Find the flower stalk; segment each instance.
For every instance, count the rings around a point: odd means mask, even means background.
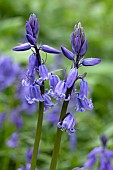
[[[58,156],[60,148],[61,139],[62,135],[62,131],[58,128],[57,129],[56,136],[55,140],[54,147],[53,151],[52,156],[50,167],[50,170],[56,170]],[[64,117],[67,110],[68,104],[69,104],[69,100],[67,101],[64,100],[61,111],[60,117],[59,121],[60,120]],[[71,88],[67,89],[66,94],[66,100],[71,93],[73,88],[73,85]]]

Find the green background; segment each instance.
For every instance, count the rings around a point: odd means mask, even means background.
[[[93,67],[83,68],[80,69],[80,73],[84,71],[88,73],[86,79],[89,83],[92,93],[92,98],[94,105],[93,111],[87,111],[84,113],[76,113],[77,128],[80,129],[76,131],[77,141],[77,145],[75,150],[71,151],[69,147],[69,136],[65,133],[63,134],[61,147],[58,164],[58,170],[70,170],[75,167],[80,166],[86,161],[86,157],[90,150],[95,147],[100,145],[99,138],[101,134],[105,134],[109,139],[108,147],[113,149],[113,4],[112,0],[67,0],[55,0],[51,1],[47,0],[21,0],[17,1],[5,0],[0,0],[0,47],[1,55],[12,57],[14,61],[27,65],[28,57],[31,52],[19,52],[19,53],[12,51],[13,47],[25,41],[25,23],[31,13],[35,13],[40,22],[40,31],[38,40],[38,44],[47,44],[56,48],[60,49],[61,44],[71,50],[70,37],[75,24],[81,22],[85,32],[86,39],[88,39],[88,50],[85,57],[97,57],[102,59],[101,64]],[[11,170],[15,169],[15,162],[18,168],[21,164],[25,164],[25,153],[27,145],[33,146],[35,131],[36,130],[32,128],[35,127],[37,114],[33,114],[32,119],[28,116],[24,116],[25,127],[20,132],[21,149],[11,149],[6,147],[0,148],[0,158],[1,156],[0,166],[4,170],[11,169]],[[40,153],[39,170],[48,170],[50,162],[56,129],[56,127],[52,127],[48,122],[44,121],[43,128],[42,139],[40,149]],[[9,138],[9,134],[14,131],[14,127],[9,129],[9,124],[6,127],[6,138]],[[64,58],[62,68],[70,68],[70,62]],[[48,66],[54,62],[54,58],[50,55],[47,62]],[[0,104],[0,109],[6,106]],[[46,57],[42,52],[42,56]]]

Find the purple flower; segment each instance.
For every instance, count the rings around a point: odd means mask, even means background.
[[[26,160],[27,162],[31,162],[33,150],[32,148],[28,148],[26,152]]]
[[[60,79],[57,75],[50,73],[49,75],[49,79],[50,89],[55,90],[56,85],[57,85],[60,80]]]
[[[31,14],[29,18],[29,21],[26,22],[26,34],[27,32],[26,37],[27,39],[30,44],[36,46],[37,40],[39,29],[39,24],[38,20],[35,15],[36,14]]]
[[[70,135],[75,132],[75,128],[74,130],[75,125],[75,121],[73,116],[71,115],[73,114],[67,113],[64,119],[60,121],[57,125],[60,130],[61,128],[62,132],[63,130],[67,131],[69,135]]]
[[[0,60],[0,91],[1,91],[10,86],[16,81],[16,78],[20,70],[20,68],[18,64],[14,63],[13,62],[11,58],[9,57],[5,58],[7,57],[2,57],[1,55]]]
[[[72,68],[69,73],[66,81],[66,86],[69,88],[72,86],[77,78],[78,74],[78,71],[76,67],[74,68]]]
[[[79,97],[80,99],[84,99],[87,98],[88,94],[88,82],[84,81],[83,79],[80,83],[80,90]]]
[[[36,39],[38,36],[39,28],[39,24],[38,19],[37,19],[35,14],[31,14],[28,21],[26,23],[26,30],[27,34],[31,35],[32,36]]]
[[[50,46],[46,45],[42,45],[40,48],[41,50],[48,53],[59,54],[62,52]]]
[[[82,28],[81,23],[78,23],[78,25],[75,25],[74,29],[74,33],[73,31],[71,38],[72,49],[75,54],[81,56],[79,57],[83,57],[85,54],[87,50],[87,40],[85,40],[85,37],[83,27]]]
[[[48,71],[47,67],[43,64],[42,63],[39,67],[39,73],[40,77],[44,80],[47,80],[48,78]]]
[[[101,61],[101,59],[97,58],[87,58],[82,60],[82,65],[85,66],[93,66],[99,64]]]
[[[31,47],[30,43],[23,43],[25,44],[21,44],[13,48],[14,51],[25,51],[30,49]]]
[[[26,37],[28,41],[30,44],[35,46],[36,44],[37,43],[35,38],[32,38],[34,37],[29,34],[26,34]]]
[[[65,99],[65,95],[66,91],[67,90],[65,81],[59,81],[56,86],[54,91],[54,95],[52,97],[56,98],[57,100],[61,99]]]
[[[12,134],[11,139],[7,140],[6,144],[7,144],[8,147],[14,148],[19,146],[19,141],[18,143],[19,136],[17,132],[16,132]]]
[[[75,107],[76,112],[83,112],[87,109],[88,110],[92,110],[93,109],[93,105],[92,100],[87,98],[81,99],[79,96],[79,94],[76,94],[76,109]]]
[[[63,55],[69,59],[70,60],[74,60],[74,54],[66,48],[63,46],[61,46],[61,48]]]
[[[49,96],[50,95],[45,94],[43,95],[44,103],[44,111],[45,111],[49,108],[53,107],[55,104],[54,104]]]
[[[98,169],[103,170],[113,170],[113,167],[111,163],[111,159],[113,158],[113,151],[109,150],[106,148],[106,144],[107,140],[105,136],[103,136],[101,137],[102,147],[98,147],[92,150],[88,155],[86,163],[84,165],[85,168],[92,168],[96,162],[96,161],[99,157],[99,160]]]
[[[22,85],[25,86],[29,86],[34,84],[35,80],[35,76],[34,72],[30,72],[29,69],[26,74],[26,76],[22,81]]]
[[[34,53],[30,55],[29,58],[28,69],[29,67],[29,75],[33,76],[34,71],[36,63],[36,59],[37,61],[36,56]]]
[[[29,88],[28,96],[27,94],[25,97],[29,104],[35,103],[36,102],[43,101],[43,98],[42,98],[40,90],[38,86],[36,85],[30,85]]]

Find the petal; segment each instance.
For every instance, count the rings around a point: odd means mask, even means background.
[[[66,89],[66,85],[64,81],[59,81],[56,86],[55,89],[54,94],[59,97],[63,97],[64,94],[65,96]]]
[[[30,43],[23,43],[25,44],[20,44],[20,45],[13,48],[14,51],[25,51],[30,49],[31,47]]]
[[[74,68],[72,68],[69,73],[66,81],[66,85],[69,89],[71,87],[77,78],[78,74],[78,71],[76,67]]]
[[[33,36],[33,34],[31,26],[29,22],[27,20],[26,25],[26,30],[27,34],[31,34],[29,35]]]
[[[71,60],[74,60],[74,54],[66,48],[63,46],[61,46],[61,49],[64,56]]]
[[[33,45],[36,45],[36,39],[32,36],[30,34],[26,34],[26,37],[29,43]]]
[[[95,156],[91,158],[87,160],[87,161],[84,165],[85,168],[90,168],[95,164],[96,160]]]
[[[80,50],[80,53],[79,54],[81,57],[84,56],[87,50],[88,42],[89,41],[85,40]]]
[[[97,58],[87,58],[83,60],[82,61],[82,65],[85,66],[93,66],[99,64],[101,61],[101,59]]]
[[[87,98],[88,92],[88,82],[87,82],[83,80],[80,82],[80,89],[79,98],[82,99]]]
[[[49,76],[49,80],[50,88],[54,90],[56,86],[60,80],[60,79],[57,75],[51,74]]]
[[[41,50],[48,53],[59,54],[62,52],[50,46],[46,45],[42,45],[41,48]]]
[[[47,80],[48,78],[48,71],[47,67],[43,64],[42,63],[39,67],[39,73],[40,77],[44,80]]]
[[[29,57],[28,68],[29,66],[29,71],[31,74],[34,70],[36,62],[36,57],[34,53],[30,55]]]

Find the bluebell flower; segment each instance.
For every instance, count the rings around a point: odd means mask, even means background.
[[[14,132],[11,137],[11,139],[7,140],[6,143],[8,147],[14,148],[19,146],[19,140],[18,142],[19,137],[19,134],[16,132]]]
[[[31,49],[31,44],[29,43],[23,43],[25,44],[21,44],[13,48],[14,51],[25,51]]]
[[[26,160],[27,162],[31,162],[33,150],[33,148],[28,148],[26,152]]]
[[[31,14],[28,21],[26,21],[26,36],[28,43],[20,44],[20,45],[13,48],[14,51],[23,51],[31,49],[31,47],[32,47],[38,50],[38,51],[41,50],[47,53],[59,54],[62,52],[52,47],[47,45],[43,45],[38,48],[37,47],[37,41],[39,30],[39,23],[38,19],[37,19],[35,14]]]
[[[44,94],[43,96],[44,104],[44,111],[48,110],[47,109],[52,107],[56,105],[52,102],[52,101],[49,95],[48,94]]]
[[[59,54],[62,52],[50,46],[46,45],[42,45],[40,48],[41,50],[48,53]]]
[[[60,78],[56,75],[52,73],[50,73],[49,76],[49,80],[50,90],[51,88],[54,92],[56,86],[60,80]]]
[[[43,101],[43,100],[39,87],[36,85],[31,85],[27,88],[29,88],[28,96],[27,94],[25,97],[29,104],[35,103],[36,102]]]
[[[101,59],[97,58],[85,58],[87,59],[83,59],[81,63],[83,66],[93,66],[99,64],[101,61]]]
[[[48,71],[47,67],[43,64],[42,63],[39,67],[39,74],[41,79],[42,77],[42,80],[47,80],[48,78]]]
[[[70,135],[75,132],[74,126],[75,128],[75,122],[74,118],[71,113],[67,113],[64,119],[59,122],[58,123],[57,125],[60,130],[61,128],[62,132],[63,130],[67,131],[69,135]]]
[[[37,61],[36,54],[34,53],[29,56],[29,60],[28,65],[29,75],[33,76],[34,71],[36,64],[36,59]]]
[[[54,91],[54,95],[52,97],[56,98],[56,100],[63,99],[65,99],[65,94],[67,89],[66,84],[66,82],[64,81],[59,81],[56,86]]]
[[[74,83],[77,78],[78,74],[78,69],[75,67],[71,69],[69,73],[67,78],[66,83],[67,88],[70,88]]]
[[[84,80],[83,79],[80,83],[80,90],[79,97],[80,99],[84,99],[87,98],[88,94],[88,82]]]
[[[98,169],[103,170],[113,170],[113,164],[112,166],[111,161],[113,158],[113,151],[110,150],[106,148],[107,140],[105,136],[104,135],[101,139],[102,145],[102,147],[98,147],[93,149],[88,155],[86,163],[85,162],[84,167],[89,169],[93,168],[93,167],[95,164],[98,158],[99,160]]]
[[[81,25],[80,21],[77,26],[76,24],[74,28],[74,33],[73,31],[71,38],[72,49],[74,53],[78,56],[83,57],[85,54],[87,50],[87,40],[85,40],[85,36],[83,28]]]
[[[26,74],[26,76],[22,81],[22,85],[25,86],[29,86],[34,84],[35,80],[35,73],[33,71],[32,73],[28,70]]]
[[[18,64],[14,63],[10,57],[5,57],[1,56],[0,59],[0,91],[1,91],[10,86],[16,81],[16,78],[20,70],[20,66]]]
[[[63,46],[61,46],[61,49],[64,56],[68,58],[68,59],[73,61],[75,56],[73,53]]]
[[[92,110],[93,108],[93,106],[92,99],[88,99],[88,98],[81,99],[79,96],[79,94],[76,94],[76,107],[75,108],[76,112],[83,112],[87,109],[88,110]]]
[[[36,45],[37,41],[36,41],[38,37],[39,28],[39,24],[38,19],[37,19],[35,14],[31,14],[28,21],[26,23],[26,32],[27,34],[26,35],[28,42],[32,44],[32,45]]]

